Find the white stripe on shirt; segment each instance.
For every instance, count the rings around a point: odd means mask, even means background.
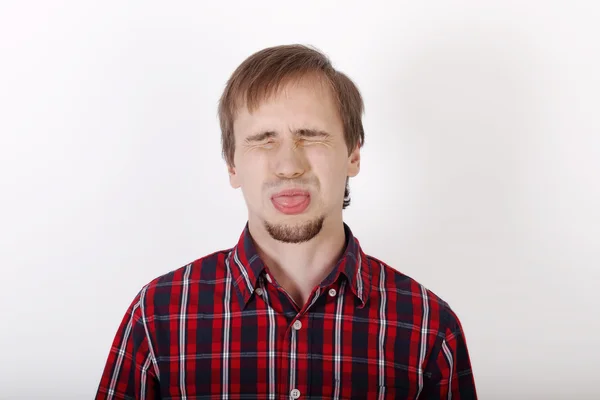
[[[150,366],[152,362],[152,359],[149,353],[142,367],[141,373],[140,384],[140,400],[145,400],[146,396],[146,392],[147,388],[146,389],[147,379],[147,371]]]
[[[343,280],[339,289],[337,301],[336,310],[334,317],[335,324],[334,331],[335,339],[333,360],[334,362],[334,379],[335,383],[334,392],[334,399],[339,399],[340,393],[341,371],[341,337],[343,313],[344,296],[346,280]]]
[[[420,285],[423,308],[422,322],[420,331],[421,337],[420,351],[419,355],[418,368],[417,372],[418,374],[418,386],[417,397],[419,396],[423,388],[423,370],[425,362],[425,358],[427,347],[427,334],[428,330],[429,308],[429,301],[426,288],[422,285]]]
[[[140,300],[139,305],[140,303],[141,320],[146,334],[146,339],[148,343],[148,347],[151,358],[152,363],[154,368],[157,380],[161,381],[160,380],[160,371],[157,362],[148,328],[147,321],[145,313],[145,307],[144,307],[146,291],[147,291],[147,286],[143,288],[141,293]]]
[[[237,248],[234,254],[234,260],[237,265],[240,269],[242,274],[245,279],[247,287],[250,293],[254,291],[254,287],[250,281],[248,273],[246,269],[243,265],[239,259],[237,252]]]
[[[447,399],[450,400],[452,399],[452,385],[453,369],[454,363],[452,354],[445,340],[445,338],[442,344],[442,348],[450,369],[448,383],[448,395]]]
[[[384,267],[380,262],[380,277],[379,288],[381,299],[379,314],[379,349],[378,354],[379,376],[379,400],[385,400],[385,358],[384,345],[386,334],[386,304],[385,271]]]
[[[180,378],[180,385],[181,399],[183,400],[187,399],[186,390],[186,368],[185,363],[186,351],[186,311],[188,302],[189,284],[189,278],[192,264],[188,264],[185,268],[182,283],[182,294],[180,311],[179,342],[179,356],[180,368],[179,372]]]
[[[115,393],[115,388],[120,370],[124,357],[126,351],[126,347],[129,341],[129,337],[131,333],[133,326],[133,317],[136,310],[140,305],[140,299],[133,307],[131,311],[131,315],[124,332],[121,342],[121,344],[117,351],[118,356],[115,362],[114,368],[110,383],[108,387],[107,399],[112,399]]]
[[[229,256],[226,259],[226,272],[227,276],[223,304],[224,308],[223,321],[223,345],[222,362],[223,360],[222,369],[222,398],[227,400],[229,395],[228,391],[229,375],[229,356],[230,334],[230,316],[231,296],[232,280],[231,269],[229,263]]]
[[[263,291],[263,297],[267,307],[267,313],[269,318],[268,337],[268,370],[269,390],[268,399],[275,399],[276,394],[275,383],[275,378],[276,366],[275,368],[276,353],[275,349],[276,343],[276,327],[275,312],[271,306],[267,289],[264,286],[262,279],[259,283]]]

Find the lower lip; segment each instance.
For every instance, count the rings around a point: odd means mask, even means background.
[[[288,215],[292,215],[301,213],[307,209],[310,203],[310,196],[306,196],[306,199],[300,203],[296,205],[288,207],[278,203],[272,199],[272,203],[277,210],[283,213]]]

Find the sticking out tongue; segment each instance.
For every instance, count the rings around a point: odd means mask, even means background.
[[[294,215],[299,214],[303,212],[309,207],[310,203],[310,195],[294,194],[295,195],[283,196],[279,196],[272,198],[272,203],[277,210],[284,214],[290,215]]]
[[[284,207],[294,207],[299,205],[305,201],[306,201],[307,197],[308,196],[302,195],[295,195],[293,196],[279,196],[273,199],[273,201],[280,205]]]

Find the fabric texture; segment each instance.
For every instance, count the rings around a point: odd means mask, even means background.
[[[213,253],[155,279],[143,287],[133,300],[117,330],[97,391],[96,399],[452,399],[476,399],[477,395],[465,337],[460,321],[448,304],[416,281],[364,252],[348,226],[344,224],[347,247],[328,277],[316,288],[305,305],[296,305],[272,276],[268,268],[258,255],[247,224],[234,248]]]

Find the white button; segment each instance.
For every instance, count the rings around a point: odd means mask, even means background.
[[[301,394],[299,390],[298,389],[294,389],[290,392],[290,397],[291,395],[292,399],[297,399],[299,398]]]
[[[266,274],[266,278],[269,283],[272,283],[272,280],[269,274]]]
[[[263,294],[263,290],[261,288],[257,288],[256,287],[255,292],[258,296],[262,296]]]
[[[328,293],[329,293],[329,296],[334,297],[336,294],[337,293],[335,289],[331,288],[333,289],[330,289]]]
[[[293,325],[293,328],[296,330],[300,330],[302,328],[302,324],[301,321],[297,320],[296,320]]]

